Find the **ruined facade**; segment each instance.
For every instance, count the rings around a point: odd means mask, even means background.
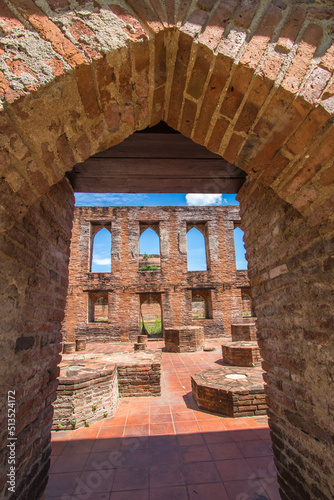
[[[69,290],[63,332],[64,338],[70,342],[81,336],[90,341],[121,341],[134,340],[140,331],[140,310],[147,302],[150,308],[156,303],[161,306],[162,328],[197,324],[204,327],[205,337],[219,337],[230,333],[232,322],[240,322],[242,318],[241,290],[249,285],[247,272],[236,272],[234,244],[234,227],[240,223],[238,206],[218,207],[75,207],[69,270]],[[111,273],[91,272],[94,237],[103,226],[111,231]],[[205,245],[207,270],[187,271],[187,232],[195,227],[203,234]],[[139,252],[139,236],[148,228],[153,228],[160,240],[160,254],[145,260]],[[154,266],[155,270],[146,270],[145,264]],[[202,298],[205,313],[200,315]]]
[[[271,0],[231,0],[227,2],[166,0],[120,0],[117,4],[102,0],[8,0],[0,2],[1,42],[1,105],[0,116],[1,138],[1,319],[3,342],[1,353],[1,393],[16,389],[16,491],[11,498],[40,498],[46,484],[49,466],[52,402],[55,398],[62,337],[59,331],[64,315],[74,195],[65,173],[93,154],[114,146],[136,131],[162,121],[246,171],[248,179],[238,193],[262,355],[266,372],[268,413],[282,499],[287,500],[332,499],[334,495],[333,420],[333,347],[333,226],[334,88],[333,3],[328,1]],[[7,490],[7,407],[1,404],[1,493]],[[205,187],[206,192],[219,192],[219,185]]]

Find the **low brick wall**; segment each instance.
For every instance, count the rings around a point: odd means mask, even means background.
[[[257,341],[257,328],[255,323],[251,323],[245,322],[244,323],[234,324],[231,325],[231,330],[232,340],[233,342],[242,341]]]
[[[78,428],[101,420],[106,416],[111,417],[115,414],[118,404],[117,365],[111,365],[108,369],[99,371],[91,371],[83,366],[78,369],[74,366],[67,366],[62,369],[59,379],[59,385],[57,391],[57,398],[54,404],[54,414],[52,428],[54,430]]]
[[[131,363],[127,360],[121,361],[117,363],[118,369],[118,385],[120,397],[153,396],[161,396],[161,352],[155,352],[151,358],[143,358],[141,353],[134,353],[137,359],[133,359]]]
[[[73,354],[63,355],[56,400],[54,406],[53,430],[66,429],[71,429],[74,422],[76,428],[84,426],[85,422],[92,423],[103,419],[106,415],[111,418],[117,409],[118,397],[155,396],[161,396],[161,351],[148,351],[146,352],[127,352],[108,355],[96,353],[84,353],[78,352]]]
[[[231,417],[240,417],[260,415],[266,414],[267,406],[265,400],[264,387],[261,370],[255,368],[241,369],[229,367],[222,367],[224,368],[203,371],[191,377],[192,389],[192,394],[200,409],[201,409]],[[245,375],[245,378],[234,380],[225,377],[232,375]]]
[[[223,345],[222,344],[222,349],[223,361],[231,365],[247,367],[255,366],[261,364],[261,359],[260,350],[257,342],[251,342],[240,341],[238,342],[229,342]]]
[[[204,345],[204,330],[202,326],[184,326],[186,327],[165,328],[164,331],[165,343],[165,347],[167,352],[174,352],[178,353],[189,352],[194,352],[202,349]]]

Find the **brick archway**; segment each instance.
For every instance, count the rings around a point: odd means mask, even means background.
[[[259,317],[260,341],[266,367],[271,423],[284,498],[331,498],[333,483],[328,476],[325,446],[331,438],[330,335],[332,307],[328,299],[331,290],[332,248],[330,218],[333,208],[333,49],[331,45],[331,17],[334,11],[323,2],[303,6],[293,2],[182,2],[125,2],[120,6],[108,2],[53,0],[47,2],[14,1],[0,2],[0,20],[4,36],[0,80],[4,106],[0,115],[1,139],[1,211],[3,298],[6,307],[3,321],[8,343],[3,352],[7,380],[4,391],[16,386],[19,399],[17,433],[21,446],[17,486],[37,498],[44,487],[48,468],[50,408],[55,393],[60,336],[59,329],[66,294],[68,250],[74,194],[63,174],[92,154],[117,144],[135,131],[162,120],[246,171],[250,176],[239,193],[255,302]]]

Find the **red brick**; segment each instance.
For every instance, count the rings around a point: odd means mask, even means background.
[[[127,3],[133,10],[137,15],[139,19],[141,19],[156,33],[161,30],[163,26],[158,16],[144,0],[127,0]]]
[[[204,98],[198,120],[196,124],[193,139],[195,141],[203,144],[207,133],[208,127],[209,126],[219,98],[227,80],[232,64],[230,59],[218,54],[215,63]]]
[[[321,27],[315,24],[309,24],[305,31],[299,44],[297,52],[282,82],[282,86],[291,92],[297,93],[309,66],[316,48],[321,39],[323,32]]]
[[[155,38],[154,53],[154,81],[155,87],[162,85],[166,82],[167,78],[166,61],[166,44],[164,34],[163,32],[157,34]]]
[[[277,52],[288,53],[291,49],[305,20],[306,14],[304,9],[295,5],[291,10],[291,11],[284,23],[278,40],[276,44],[275,49]]]
[[[320,106],[312,110],[308,115],[305,120],[292,136],[289,140],[285,145],[284,148],[291,153],[297,154],[311,142],[321,131],[328,120],[329,117],[327,112]]]
[[[182,116],[180,124],[180,132],[187,137],[190,137],[192,131],[195,118],[197,109],[197,104],[192,101],[185,99]]]
[[[73,68],[85,62],[86,61],[83,56],[69,40],[65,37],[57,26],[34,4],[32,0],[20,0],[16,7],[23,17],[27,19],[36,30],[42,38],[50,42],[54,50],[60,54]]]
[[[187,89],[187,93],[193,97],[197,99],[201,96],[203,91],[206,80],[209,70],[212,57],[212,52],[206,47],[202,45],[198,46],[197,54]]]
[[[259,0],[241,0],[234,17],[234,24],[243,28],[249,28],[250,25],[256,13],[259,6]]]
[[[112,130],[117,130],[119,126],[120,116],[119,108],[118,104],[116,102],[112,103],[104,110],[104,114],[106,122],[108,129]]]
[[[255,69],[258,65],[262,57],[273,34],[275,28],[281,20],[286,5],[282,3],[277,5],[271,2],[255,33],[249,43],[240,61],[243,64]]]
[[[246,67],[242,66],[238,66],[233,76],[228,89],[224,100],[221,106],[220,111],[225,117],[233,118],[239,107],[243,99],[253,75],[253,71]]]
[[[239,117],[235,125],[234,130],[247,133],[249,129],[253,123],[258,113],[269,94],[269,92],[272,86],[272,82],[262,78],[260,76],[256,76],[252,86],[252,88],[243,107]]]
[[[283,156],[280,152],[269,161],[267,165],[261,173],[259,177],[261,183],[269,187],[279,176],[283,172],[285,168],[289,163],[289,159]]]
[[[168,115],[168,122],[170,126],[176,129],[178,123],[179,111],[182,105],[184,91],[187,74],[187,69],[189,62],[191,49],[193,41],[191,37],[180,32],[179,39],[179,44],[174,69],[174,71]]]
[[[109,7],[115,15],[119,17],[125,24],[127,26],[122,26],[122,28],[129,37],[135,40],[143,38],[146,34],[145,31],[138,20],[134,17],[126,10],[122,7],[116,4],[110,4]],[[129,24],[133,28],[129,30]],[[134,29],[134,34],[133,32]]]
[[[209,23],[205,29],[204,33],[200,36],[200,42],[206,45],[211,49],[215,49],[222,37],[226,27],[232,15],[235,8],[235,2],[232,0],[228,0],[225,2],[221,2],[210,19]]]
[[[1,0],[0,5],[0,22],[2,30],[7,34],[7,33],[11,33],[11,31],[15,28],[23,28],[23,25],[10,9],[6,5],[3,0]]]
[[[174,0],[165,0],[165,6],[167,14],[167,20],[169,25],[174,25],[175,23],[175,4]]]
[[[226,131],[229,125],[229,122],[223,118],[217,120],[214,127],[209,140],[207,144],[208,149],[213,152],[218,153],[219,151],[219,147]]]
[[[152,112],[151,121],[152,125],[158,123],[161,119],[162,121],[163,116],[165,97],[165,87],[163,86],[154,91],[153,100]]]
[[[223,154],[224,159],[230,162],[230,163],[234,163],[237,157],[242,144],[245,140],[246,139],[242,136],[238,135],[234,133],[231,138],[226,149],[225,150]]]
[[[92,72],[92,68],[87,65],[83,65],[76,70],[76,75],[78,88],[82,103],[88,118],[93,118],[97,117],[100,113],[99,104],[98,104]]]

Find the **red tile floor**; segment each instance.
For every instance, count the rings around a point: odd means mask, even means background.
[[[52,437],[52,456],[50,477],[45,496],[47,500],[266,500],[280,500],[266,416],[231,419],[200,411],[192,398],[190,375],[210,367],[216,368],[221,356],[220,341],[210,342],[218,348],[212,352],[202,352],[182,354],[162,353],[162,397],[122,398],[114,418],[108,418],[89,427],[71,431],[53,432]],[[114,352],[134,349],[132,345],[101,344],[88,347],[89,352]],[[151,342],[149,348],[163,348],[162,342]]]

